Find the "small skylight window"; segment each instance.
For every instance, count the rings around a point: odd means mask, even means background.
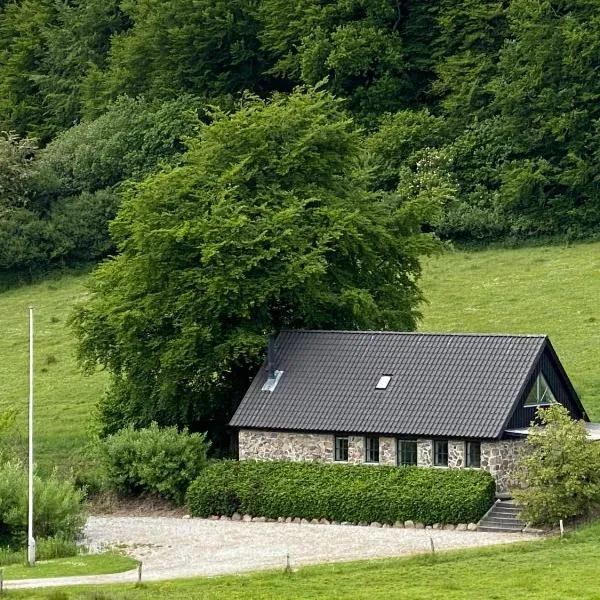
[[[379,380],[376,386],[376,389],[387,389],[392,377],[391,375],[382,375]]]
[[[274,376],[268,377],[266,381],[263,385],[261,389],[262,391],[273,392],[275,389],[284,371],[274,370]]]

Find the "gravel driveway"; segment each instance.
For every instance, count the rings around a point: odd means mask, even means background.
[[[86,529],[87,542],[94,551],[117,546],[143,563],[143,581],[200,576],[210,576],[285,567],[288,555],[292,567],[309,564],[397,556],[431,551],[431,539],[437,551],[522,541],[536,538],[530,535],[520,534],[459,531],[380,528],[357,526],[220,521],[166,517],[107,517],[89,517]],[[134,571],[122,574],[45,580],[45,585],[134,581],[138,575]],[[11,582],[9,587],[27,586],[26,582]]]

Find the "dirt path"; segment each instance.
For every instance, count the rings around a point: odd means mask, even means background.
[[[285,567],[288,556],[291,566],[406,555],[431,551],[431,539],[437,551],[537,539],[523,534],[506,534],[460,531],[383,528],[354,526],[220,521],[166,517],[90,517],[86,527],[86,540],[92,550],[99,550],[115,547],[122,549],[143,563],[143,581],[152,581],[199,576],[211,576]],[[5,588],[128,582],[137,581],[137,571],[120,574],[6,582]]]

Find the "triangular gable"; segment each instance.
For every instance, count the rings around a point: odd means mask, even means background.
[[[504,431],[528,427],[535,418],[538,409],[547,407],[556,401],[566,407],[573,418],[578,419],[589,420],[576,392],[571,383],[549,340],[546,338],[544,346],[534,362],[516,402],[504,427]]]

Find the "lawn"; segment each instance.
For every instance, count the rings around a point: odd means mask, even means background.
[[[568,600],[600,598],[598,567],[600,563],[600,522],[562,539],[557,538],[536,542],[397,559],[308,567],[289,574],[282,571],[250,575],[174,581],[144,585],[140,587],[118,585],[42,591],[12,592],[6,595],[12,598],[83,600],[201,599],[222,600],[249,599],[281,599],[350,598],[376,600],[381,599],[442,600]]]
[[[10,565],[2,568],[4,580],[14,580],[38,578],[45,578],[71,576],[81,576],[118,573],[137,568],[137,561],[118,552],[106,552],[99,554],[88,554],[44,561],[38,561],[33,568],[23,564],[15,565]]]
[[[600,420],[600,280],[600,243],[564,247],[552,246],[533,248],[490,250],[475,252],[454,251],[427,261],[424,267],[423,290],[429,303],[423,307],[424,320],[419,328],[423,331],[484,332],[513,333],[547,333],[552,343],[585,405],[592,420]]]
[[[0,293],[0,321],[2,332],[0,339],[0,410],[7,406],[15,406],[19,412],[20,438],[17,442],[22,454],[25,449],[28,387],[28,306],[33,304],[35,311],[35,428],[36,461],[42,471],[48,472],[56,465],[65,470],[81,461],[81,450],[86,442],[94,404],[105,389],[106,378],[103,372],[90,377],[85,376],[77,369],[74,352],[74,339],[65,323],[74,302],[83,298],[85,294],[84,284],[88,276],[79,274],[57,276],[33,285],[18,287]]]

